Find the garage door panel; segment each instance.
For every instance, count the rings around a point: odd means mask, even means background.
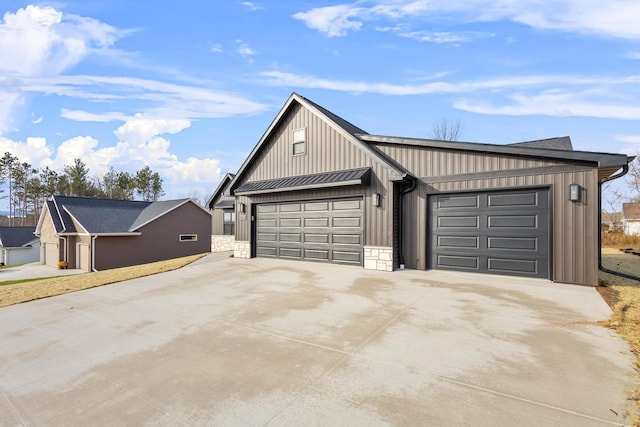
[[[315,234],[305,233],[304,236],[304,242],[307,243],[321,243],[328,244],[329,242],[329,234]]]
[[[321,260],[325,260],[328,261],[329,259],[329,250],[313,249],[304,249],[304,257],[307,259]]]
[[[488,217],[488,228],[498,228],[502,227],[513,228],[538,228],[538,215],[493,215]]]
[[[504,259],[497,258],[488,258],[488,270],[491,271],[517,273],[527,273],[534,274],[538,271],[537,267],[538,265],[537,261],[533,260]]]
[[[488,239],[488,248],[493,249],[518,250],[519,251],[538,251],[538,237],[490,237]]]
[[[361,198],[353,199],[322,200],[303,202],[285,202],[266,205],[258,205],[256,209],[256,255],[260,256],[288,258],[363,265],[363,203]]]
[[[477,270],[479,266],[479,261],[478,257],[466,256],[444,255],[439,255],[437,258],[437,263],[438,267],[445,268],[457,268],[472,269]]]
[[[362,240],[360,234],[333,234],[333,243],[335,244],[354,245],[358,246],[362,245]]]
[[[336,201],[332,202],[332,207],[334,211],[345,210],[360,210],[361,208],[361,200],[349,200],[347,201]]]
[[[549,278],[549,228],[548,189],[528,189],[520,190],[492,191],[461,195],[432,195],[428,197],[429,202],[430,264],[432,268],[468,270],[475,269],[480,272]]]
[[[315,202],[311,203],[306,203],[305,206],[305,211],[311,212],[314,211],[328,211],[329,209],[329,203],[327,202]]]
[[[273,257],[277,256],[277,248],[275,247],[258,246],[256,251],[259,256],[268,256]]]
[[[477,196],[463,195],[449,195],[445,196],[435,196],[437,205],[439,209],[467,208],[474,208],[479,206],[479,199]]]
[[[438,226],[441,228],[445,228],[449,227],[454,228],[458,228],[462,227],[467,228],[478,228],[479,224],[479,216],[438,216]]]
[[[479,248],[479,236],[437,236],[438,242],[439,247],[463,248]]]
[[[347,263],[360,264],[361,262],[361,252],[352,252],[333,250],[333,260]]]
[[[279,247],[278,254],[280,257],[289,258],[302,259],[302,248],[298,247],[292,247],[294,248],[286,247]]]

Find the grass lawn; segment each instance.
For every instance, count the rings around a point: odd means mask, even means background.
[[[640,420],[638,416],[640,412],[640,282],[601,272],[600,277],[600,284],[608,287],[601,292],[613,310],[613,315],[606,325],[619,333],[628,343],[632,352],[636,355],[635,366],[637,378],[635,388],[630,391],[629,399],[635,403],[636,411],[634,421],[636,426],[640,426]],[[640,256],[622,253],[618,248],[603,248],[603,266],[611,270],[625,272],[633,275],[640,276]],[[625,244],[624,247],[632,247],[640,249],[639,245],[631,245]]]
[[[14,281],[17,283],[0,285],[0,307],[11,305],[81,290],[109,284],[146,276],[178,269],[208,255],[207,253],[135,266],[82,274],[62,276],[50,278]]]

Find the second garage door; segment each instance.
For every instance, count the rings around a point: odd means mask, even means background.
[[[261,204],[256,207],[256,255],[260,257],[275,257],[363,265],[363,203],[361,198],[353,199],[318,200],[313,201]]]
[[[429,195],[430,263],[432,268],[446,269],[543,278],[549,278],[549,214],[548,189],[529,189],[513,191],[501,191],[474,193]]]

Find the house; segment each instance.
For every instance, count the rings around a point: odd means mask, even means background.
[[[636,202],[631,203],[623,203],[622,210],[622,218],[623,230],[624,234],[631,235],[640,235],[640,203]]]
[[[146,263],[203,253],[210,251],[211,221],[209,212],[190,199],[150,202],[59,196],[52,196],[43,209],[36,228],[36,234],[41,238],[41,264],[56,266],[59,261],[67,261],[70,267],[89,271],[97,271]]]
[[[620,233],[624,231],[622,220],[622,212],[607,212],[603,210],[601,216],[601,228],[602,232],[609,233]]]
[[[211,212],[212,224],[212,241],[211,252],[229,251],[233,250],[233,245],[235,241],[235,198],[228,193],[229,186],[235,175],[227,173],[222,179],[216,190],[206,203],[206,205]]]
[[[31,226],[25,227],[16,227],[2,226],[0,229],[0,248],[2,252],[2,257],[0,260],[4,265],[24,264],[38,261],[40,252],[40,239],[34,235],[35,227]]]
[[[444,141],[370,134],[295,92],[289,98],[229,183],[222,183],[226,193],[235,196],[234,257],[266,257],[351,264],[370,269],[390,271],[403,268],[438,269],[543,278],[559,282],[596,285],[598,278],[600,183],[622,168],[624,172],[632,158],[619,154],[573,151],[569,136],[504,145]]]

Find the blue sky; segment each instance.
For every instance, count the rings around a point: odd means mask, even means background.
[[[225,172],[237,170],[291,92],[298,92],[371,133],[429,138],[434,122],[444,119],[462,122],[461,140],[501,144],[570,134],[575,149],[637,154],[640,138],[640,1],[557,0],[552,2],[495,0],[380,0],[347,2],[303,1],[157,1],[91,0],[39,3],[5,0],[0,21],[0,152],[9,151],[36,166],[59,168],[80,156],[96,176],[109,168],[134,171],[148,165],[163,176],[168,198],[197,194],[205,199]]]

